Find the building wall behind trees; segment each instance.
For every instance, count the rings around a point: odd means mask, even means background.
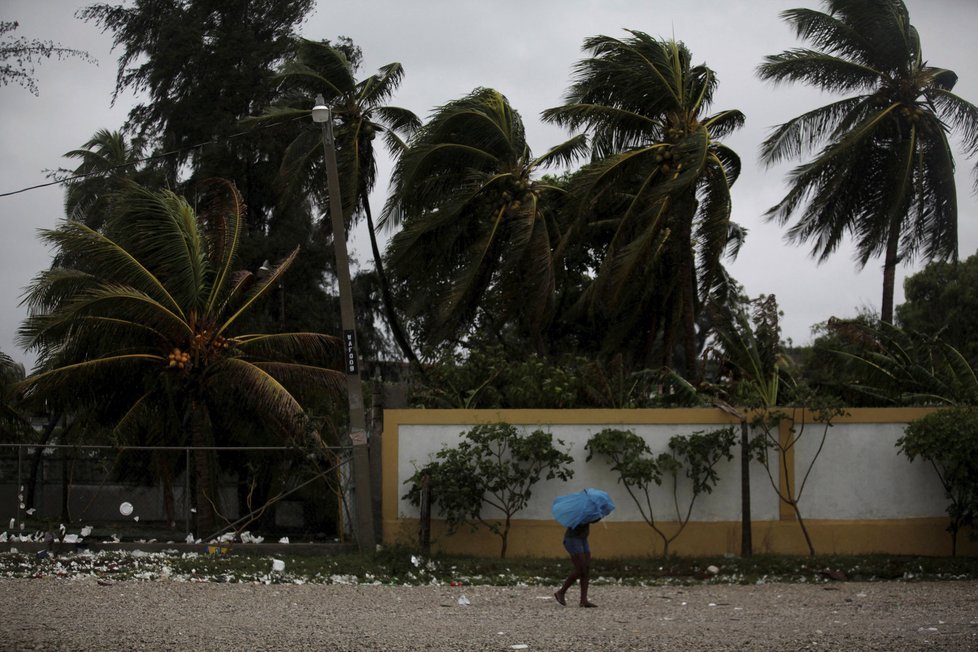
[[[419,510],[404,498],[409,486],[404,483],[444,446],[455,447],[461,433],[477,424],[503,422],[549,432],[574,459],[574,476],[571,481],[545,480],[534,487],[529,506],[517,515],[508,547],[510,556],[563,557],[562,527],[553,520],[549,509],[554,497],[592,487],[608,490],[616,504],[615,513],[590,529],[594,553],[606,557],[650,556],[662,553],[660,540],[645,522],[631,497],[602,459],[587,460],[586,442],[605,427],[632,430],[646,441],[654,454],[666,451],[670,437],[740,424],[718,409],[666,409],[658,410],[386,410],[384,415],[383,450],[383,542],[417,545]],[[784,494],[787,481],[795,487],[808,475],[799,504],[819,554],[950,554],[945,494],[930,463],[908,461],[895,446],[907,423],[928,413],[924,408],[887,409],[853,409],[834,420],[809,474],[809,465],[821,443],[823,428],[806,413],[796,413],[796,429],[804,418],[805,431],[787,455],[788,476],[780,472],[780,460],[773,450],[770,467]],[[697,497],[689,524],[669,548],[678,555],[740,554],[741,503],[739,449],[730,462],[723,460],[716,468],[719,478],[715,491]],[[754,460],[750,467],[754,553],[803,554],[808,551],[792,510],[777,497],[763,465]],[[498,551],[498,539],[483,528],[448,533],[434,509],[432,528],[433,551],[494,556]],[[652,493],[655,522],[669,532],[678,527],[670,475]],[[683,513],[691,498],[689,481],[679,474],[678,503]],[[959,537],[958,554],[977,554],[978,545],[964,532]],[[788,423],[782,423],[781,437],[789,436]]]

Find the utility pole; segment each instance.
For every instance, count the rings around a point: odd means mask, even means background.
[[[373,523],[367,435],[355,324],[346,236],[334,139],[331,109],[326,105],[322,95],[318,95],[311,113],[313,121],[321,125],[326,166],[331,218],[340,302],[341,322],[343,332],[344,360],[349,406],[350,438],[353,450],[352,466],[355,489],[356,530],[358,545],[361,552],[373,550],[375,543]]]

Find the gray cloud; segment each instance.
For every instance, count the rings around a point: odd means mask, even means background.
[[[852,316],[862,307],[879,307],[882,279],[879,261],[872,261],[862,273],[856,270],[848,247],[819,267],[808,256],[808,249],[784,244],[781,230],[760,217],[783,193],[785,168],[764,169],[757,164],[757,149],[769,128],[827,99],[805,88],[774,88],[755,79],[754,70],[765,55],[801,45],[777,15],[784,9],[799,6],[819,7],[815,0],[715,0],[693,4],[650,0],[499,0],[492,2],[465,0],[322,0],[300,31],[310,39],[350,36],[364,50],[366,72],[395,60],[405,65],[406,76],[395,102],[425,116],[437,106],[486,85],[502,91],[523,116],[531,145],[539,154],[568,135],[539,121],[539,111],[560,104],[585,37],[597,34],[620,35],[626,27],[685,41],[697,62],[704,62],[717,72],[720,82],[714,109],[738,108],[748,116],[745,128],[726,140],[742,157],[745,169],[734,190],[734,219],[750,229],[747,244],[730,269],[751,295],[775,293],[785,313],[784,334],[800,344],[810,340],[809,327],[832,316]],[[0,87],[0,148],[0,193],[46,182],[44,171],[68,165],[61,155],[85,142],[98,128],[119,128],[133,99],[125,96],[110,107],[116,65],[109,36],[72,17],[86,3],[67,0],[5,0],[2,19],[20,21],[19,35],[53,41],[90,52],[101,64],[97,66],[79,60],[45,61],[36,70],[41,96],[35,97],[18,87]],[[63,215],[61,189],[55,186],[0,198],[0,349],[29,364],[33,360],[12,343],[25,311],[17,305],[23,288],[49,261],[49,253],[36,238],[36,229],[54,227]],[[970,0],[907,0],[913,22],[920,31],[927,61],[959,73],[958,95],[978,103],[978,75],[973,68],[978,48],[971,32],[978,23],[978,4]],[[958,158],[960,251],[966,257],[978,247],[978,202],[972,192],[972,162]],[[369,259],[364,237],[353,242],[363,260]],[[373,201],[382,205],[386,189],[381,187]],[[381,162],[380,178],[386,178],[390,163]],[[900,274],[904,275],[922,267],[920,260]]]

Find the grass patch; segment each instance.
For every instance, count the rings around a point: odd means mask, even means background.
[[[424,560],[409,549],[394,547],[367,555],[348,553],[325,555],[244,553],[237,551],[219,555],[173,550],[151,553],[136,551],[79,552],[70,554],[0,553],[0,577],[93,577],[105,582],[133,580],[160,580],[221,582],[419,585],[559,585],[570,569],[566,559],[495,559],[439,555]],[[758,555],[748,559],[685,557],[593,560],[592,583],[643,586],[701,584],[826,583],[845,581],[933,581],[978,579],[978,558],[905,557],[883,556],[837,556],[803,557]],[[273,571],[273,557],[285,563],[283,572]]]

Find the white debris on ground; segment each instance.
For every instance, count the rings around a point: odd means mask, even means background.
[[[0,579],[0,613],[4,613],[1,649],[94,652],[200,649],[203,640],[208,649],[285,651],[329,649],[367,652],[441,650],[472,652],[484,650],[573,650],[577,652],[604,652],[608,650],[683,650],[688,652],[814,650],[974,650],[978,641],[973,597],[978,589],[978,581],[839,583],[834,591],[817,584],[717,584],[711,580],[690,586],[595,586],[593,598],[600,608],[586,611],[534,600],[540,589],[490,585],[467,586],[465,593],[474,606],[455,607],[459,593],[447,586],[352,586],[326,581],[317,587],[284,581],[224,583],[180,578],[209,556],[193,557],[170,556],[171,576],[148,581],[154,574],[143,557],[139,582],[87,578],[42,580]],[[59,562],[68,578],[99,556]],[[268,574],[268,557],[258,560],[262,573]]]

